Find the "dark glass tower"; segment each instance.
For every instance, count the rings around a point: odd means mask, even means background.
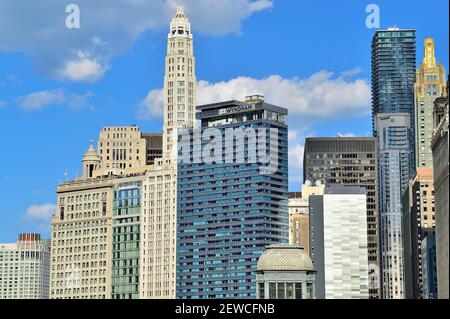
[[[380,268],[382,296],[389,299],[404,298],[403,254],[402,239],[401,202],[400,198],[403,191],[408,186],[408,180],[414,176],[415,168],[414,99],[414,86],[416,78],[416,41],[415,30],[407,29],[390,28],[376,31],[372,43],[372,113],[373,133],[377,139],[379,208],[380,234]]]
[[[393,113],[400,112],[409,113],[413,119],[414,93],[413,89],[416,77],[416,41],[415,30],[403,30],[395,28],[385,30],[377,30],[373,38],[372,45],[372,112],[374,116],[379,113]]]
[[[411,123],[410,127],[414,129],[414,86],[416,79],[416,31],[412,29],[407,29],[389,28],[389,29],[376,31],[372,41],[372,120],[374,135],[376,137],[376,130],[375,123],[376,115],[382,113],[409,113]],[[415,139],[414,130],[412,129],[410,134],[411,162],[411,176],[413,178],[415,162]]]
[[[228,298],[256,298],[256,268],[258,259],[268,245],[288,242],[288,147],[286,118],[287,110],[264,102],[261,97],[253,97],[244,102],[232,101],[202,106],[198,107],[197,118],[201,120],[201,129],[189,132],[188,144],[179,140],[177,236],[177,299]],[[203,137],[203,141],[194,138],[199,132]],[[264,163],[269,157],[271,165]],[[204,159],[212,155],[214,160]],[[210,142],[213,135],[215,142]],[[236,135],[230,139],[229,134]]]

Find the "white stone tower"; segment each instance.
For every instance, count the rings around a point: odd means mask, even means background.
[[[164,96],[164,125],[163,148],[163,154],[165,158],[176,158],[178,131],[181,128],[193,128],[195,119],[196,88],[195,65],[195,61],[193,49],[193,38],[190,23],[184,13],[184,8],[177,8],[177,14],[172,20],[168,37],[168,45],[165,65]]]

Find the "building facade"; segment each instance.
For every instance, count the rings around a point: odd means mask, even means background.
[[[256,299],[315,299],[315,271],[311,260],[308,254],[301,246],[291,245],[273,245],[266,247],[264,252],[260,257],[258,261],[256,275],[257,290],[256,291]]]
[[[433,167],[431,142],[433,129],[433,116],[434,102],[436,98],[442,96],[445,92],[446,87],[445,74],[445,70],[441,62],[437,63],[435,56],[435,47],[433,38],[426,38],[424,41],[424,58],[416,72],[416,82],[414,87],[415,107],[414,105],[415,123],[416,167]]]
[[[113,193],[112,233],[111,276],[111,299],[140,299],[140,270],[141,261],[140,248],[141,244],[142,194],[142,185],[144,176],[136,176],[138,177],[125,178],[119,182],[116,182]]]
[[[57,192],[57,210],[52,218],[51,225],[52,230],[51,280],[50,298],[55,299],[111,299],[112,219],[114,192],[114,177],[107,177],[96,179],[86,177],[58,185]]]
[[[146,165],[153,165],[156,158],[161,158],[163,155],[163,135],[159,133],[143,133],[142,136],[146,141],[146,150],[147,148],[146,154],[147,158],[146,159]]]
[[[423,299],[437,299],[438,295],[437,273],[436,254],[436,239],[434,234],[426,237],[422,240],[421,252],[422,256],[423,287]]]
[[[188,132],[180,146],[178,170],[177,261],[177,298],[183,299],[200,298],[254,298],[256,290],[255,273],[258,259],[266,246],[277,243],[288,243],[288,153],[286,115],[286,109],[265,103],[261,97],[251,97],[244,102],[232,101],[201,106],[197,115],[201,122],[201,129]]]
[[[408,137],[411,131],[409,113],[379,113],[376,118],[376,126],[379,181],[378,185],[379,201],[380,231],[380,253],[382,288],[383,297],[387,299],[404,299],[404,294],[403,241],[402,236],[402,193],[409,183],[411,164],[411,149]]]
[[[147,161],[147,148],[146,139],[142,137],[142,134],[140,130],[137,126],[131,125],[133,126],[109,126],[104,128],[100,133],[98,144],[98,154],[101,160],[100,169],[97,170],[97,175],[101,176],[110,174],[117,175],[124,174],[127,169],[138,168],[146,165]]]
[[[49,299],[50,269],[50,242],[42,240],[39,234],[19,234],[18,241],[12,244],[0,244],[0,299]]]
[[[321,299],[369,299],[369,284],[367,238],[366,190],[361,187],[333,186],[326,187],[323,195],[316,195],[310,196],[310,238],[311,256],[316,273],[316,298]]]
[[[437,261],[438,289],[438,297],[444,299],[449,299],[449,111],[448,88],[448,82],[446,96],[437,99],[435,103],[434,114],[434,121],[435,127],[433,132],[432,143],[434,178],[435,199],[436,213],[436,239]]]
[[[364,187],[367,192],[367,227],[368,249],[368,259],[370,278],[370,298],[380,298],[379,257],[378,205],[377,172],[378,172],[376,150],[376,139],[367,137],[330,137],[326,138],[306,138],[303,166],[305,180],[318,181],[327,186],[331,186],[340,185],[358,187]]]
[[[155,164],[146,170],[145,177],[143,184],[143,216],[141,220],[141,228],[143,233],[141,236],[141,271],[140,275],[141,289],[141,298],[146,299],[174,299],[176,295],[176,261],[177,185],[177,165],[176,161],[166,158],[155,159]]]
[[[424,298],[423,276],[424,272],[422,268],[424,264],[423,260],[422,251],[423,240],[429,236],[433,236],[435,231],[435,205],[433,181],[433,168],[418,167],[415,178],[411,180],[408,186],[403,193],[402,204],[402,222],[404,261],[404,297],[408,299],[420,299]]]

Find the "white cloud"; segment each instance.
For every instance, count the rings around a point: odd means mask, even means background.
[[[27,220],[46,221],[50,220],[54,213],[56,209],[56,205],[47,203],[48,204],[38,205],[33,205],[27,208],[25,216],[26,221]]]
[[[163,90],[151,90],[147,95],[143,101],[139,103],[138,108],[137,116],[139,120],[149,120],[152,118],[156,117],[158,118],[163,117],[163,111],[164,97]]]
[[[35,1],[31,0],[25,1],[6,0],[0,2],[0,52],[18,52],[28,54],[37,64],[38,70],[47,75],[62,79],[77,81],[94,81],[99,79],[109,67],[109,63],[113,56],[131,47],[135,40],[144,32],[167,30],[171,19],[175,13],[175,7],[182,5],[191,21],[194,32],[203,34],[219,36],[232,33],[239,34],[241,30],[241,23],[255,13],[273,7],[273,0],[126,0],[104,1],[78,0],[76,2],[80,9],[80,29],[66,29],[65,21],[68,14],[65,10],[67,3],[63,1],[45,0]],[[84,55],[80,59],[80,52]]]
[[[43,91],[35,92],[25,96],[19,97],[19,101],[21,108],[27,111],[40,111],[45,107],[51,105],[59,105],[63,103],[65,99],[64,94],[62,90],[53,90],[49,91]]]
[[[45,107],[52,106],[56,106],[66,104],[74,110],[78,110],[84,108],[93,108],[93,106],[87,102],[87,98],[93,94],[89,92],[83,95],[73,94],[68,94],[60,89],[56,90],[39,91],[26,95],[22,96],[18,98],[18,102],[21,108],[26,111],[42,111]]]
[[[78,82],[94,82],[101,78],[106,71],[109,67],[106,62],[100,62],[99,59],[92,58],[89,52],[85,52],[79,51],[76,58],[67,62],[64,66],[59,72],[61,79],[66,79]]]
[[[197,85],[197,105],[234,99],[243,100],[247,95],[258,94],[264,95],[267,102],[288,108],[291,115],[295,115],[296,123],[303,123],[339,117],[349,117],[365,115],[370,113],[370,85],[365,79],[350,79],[347,75],[335,77],[332,72],[320,71],[305,79],[297,78],[287,79],[274,75],[261,79],[256,79],[249,77],[240,77],[227,81],[212,83],[205,81],[199,81]],[[140,103],[138,115],[140,119],[163,116],[163,89],[156,89],[149,92],[145,100]]]
[[[6,102],[0,100],[0,109],[6,106]]]

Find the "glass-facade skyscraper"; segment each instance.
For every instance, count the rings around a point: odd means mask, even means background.
[[[414,87],[416,80],[416,39],[415,30],[409,29],[389,28],[389,29],[376,31],[372,43],[372,115],[374,135],[376,136],[375,120],[378,113],[409,113],[411,122],[410,127],[414,129]],[[411,130],[409,135],[411,151],[411,173],[413,176],[415,163],[415,137],[414,130]]]
[[[411,131],[409,113],[384,113],[377,115],[376,120],[377,137],[379,182],[378,186],[379,192],[380,247],[381,272],[382,290],[383,298],[388,299],[404,299],[404,260],[402,224],[402,192],[408,186],[411,166],[410,159],[410,155],[411,149],[408,137]]]
[[[414,99],[414,86],[416,78],[416,41],[415,30],[409,29],[390,28],[386,30],[377,30],[372,40],[372,110],[373,134],[377,138],[379,210],[380,232],[380,271],[382,284],[381,288],[383,298],[403,298],[404,282],[401,214],[402,210],[401,194],[408,185],[408,180],[414,176],[415,168]]]
[[[201,120],[201,129],[188,131],[188,138],[179,142],[178,184],[177,243],[177,299],[227,298],[256,298],[256,268],[258,259],[268,245],[288,242],[288,148],[286,119],[287,109],[264,103],[261,97],[250,97],[244,102],[232,101],[207,105],[198,107],[197,118]]]

